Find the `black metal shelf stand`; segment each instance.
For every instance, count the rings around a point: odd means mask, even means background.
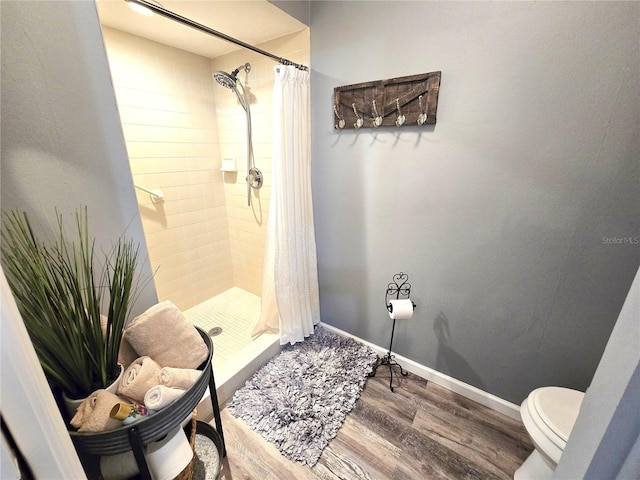
[[[387,310],[391,313],[393,308],[390,302],[391,298],[399,299],[404,298],[409,299],[411,289],[411,285],[408,281],[408,275],[401,272],[393,276],[393,281],[388,284],[385,295],[385,305]],[[391,337],[387,354],[376,362],[372,372],[367,376],[371,377],[375,377],[378,367],[383,365],[387,365],[390,372],[390,378],[389,387],[392,393],[394,389],[392,384],[393,380],[393,367],[398,367],[402,376],[407,376],[408,372],[404,370],[402,366],[395,360],[395,355],[392,354],[392,348],[396,318],[393,319]],[[417,306],[412,301],[413,309]]]
[[[220,438],[222,447],[221,458],[226,457],[226,450],[214,375],[212,366],[213,346],[211,339],[202,329],[195,327],[207,345],[209,352],[207,360],[199,367],[203,373],[193,386],[184,393],[179,399],[153,415],[140,420],[129,426],[124,426],[118,429],[99,433],[82,433],[71,430],[69,433],[74,444],[80,453],[93,456],[113,455],[131,450],[138,466],[140,477],[144,480],[152,480],[144,453],[144,447],[163,438],[166,434],[178,427],[193,411],[202,399],[208,386],[215,424],[215,429]]]

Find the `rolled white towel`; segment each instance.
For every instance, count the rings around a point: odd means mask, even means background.
[[[185,389],[168,387],[164,385],[157,385],[148,390],[144,397],[144,404],[148,409],[156,411],[162,409],[184,394]]]
[[[159,376],[161,368],[154,360],[147,356],[143,356],[135,360],[124,372],[118,387],[118,393],[137,401],[142,402],[147,391],[160,383]]]
[[[201,370],[191,369],[184,369],[169,367],[163,367],[160,371],[159,380],[160,378],[160,384],[164,385],[168,387],[188,389],[195,384],[195,382],[199,379],[202,372]]]

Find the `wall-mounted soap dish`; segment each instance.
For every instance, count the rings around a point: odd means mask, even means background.
[[[222,165],[220,169],[221,171],[226,172],[237,172],[236,159],[235,157],[223,157],[222,161]]]

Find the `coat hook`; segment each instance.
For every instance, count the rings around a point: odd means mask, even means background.
[[[355,123],[354,122],[354,127],[357,129],[361,128],[363,126],[364,122],[363,118],[359,115],[356,108],[355,103],[352,103],[352,107],[355,115],[356,115],[357,119]]]
[[[421,113],[419,115],[417,121],[418,125],[422,125],[421,126],[425,124],[427,120],[427,114],[424,112],[423,107],[422,100],[423,96],[421,94],[419,97],[419,109]]]
[[[376,103],[375,100],[372,100],[372,104],[373,122],[373,126],[374,128],[378,128],[382,124],[383,120],[382,116],[379,115],[376,107]]]
[[[398,127],[402,126],[405,122],[406,118],[401,112],[399,101],[399,98],[396,99],[396,103],[398,114],[398,116],[395,123]]]
[[[333,107],[335,115],[338,119],[338,123],[335,126],[336,129],[343,129],[345,126],[345,121],[338,112],[336,105],[334,103],[334,107]]]

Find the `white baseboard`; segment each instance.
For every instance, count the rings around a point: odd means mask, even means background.
[[[487,392],[442,373],[400,355],[394,353],[396,361],[401,364],[404,369],[418,376],[450,390],[467,398],[494,410],[517,420],[521,419],[519,406],[507,401]],[[351,338],[362,344],[369,346],[380,356],[386,355],[387,349],[371,343],[328,324],[321,322],[320,324],[325,328],[339,335]]]

